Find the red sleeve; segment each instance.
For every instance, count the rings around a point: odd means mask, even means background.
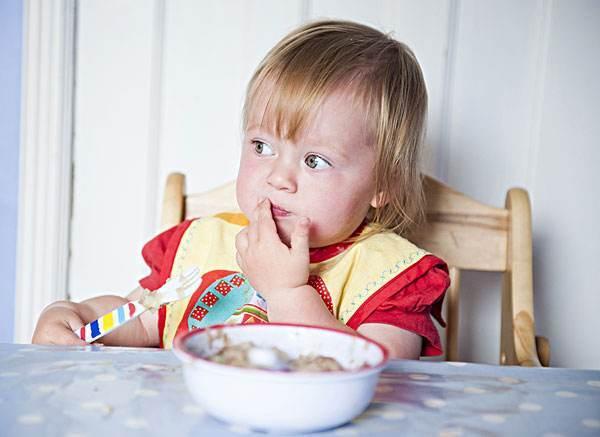
[[[145,244],[142,250],[142,255],[146,263],[150,268],[151,272],[145,277],[139,280],[139,284],[144,288],[150,290],[155,290],[162,286],[168,278],[171,271],[175,255],[181,239],[184,233],[191,223],[191,220],[187,220],[163,232],[155,237]]]
[[[443,351],[438,332],[432,319],[432,315],[442,326],[445,326],[441,312],[444,295],[450,283],[447,265],[440,259],[432,255],[428,255],[382,287],[379,292],[369,298],[357,311],[349,321],[347,325],[356,330],[362,323],[380,323],[392,325],[415,333],[421,336],[423,340],[421,355],[426,356],[440,355]]]
[[[169,277],[177,250],[183,235],[191,223],[191,220],[187,220],[161,233],[145,244],[142,250],[142,255],[146,263],[150,268],[150,273],[145,277],[139,280],[139,284],[144,288],[152,291],[157,289],[163,285]],[[158,311],[158,325],[160,341],[160,347],[163,348],[163,336],[166,314],[165,306],[161,306]]]

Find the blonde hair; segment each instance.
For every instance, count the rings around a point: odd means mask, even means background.
[[[276,134],[280,137],[294,139],[318,105],[336,89],[348,89],[365,110],[365,118],[370,136],[376,149],[376,162],[374,170],[376,193],[381,193],[380,206],[369,211],[367,219],[373,226],[373,233],[388,229],[402,235],[423,218],[424,201],[420,168],[420,153],[423,140],[427,106],[427,93],[421,69],[412,51],[404,44],[368,26],[352,22],[331,20],[309,23],[288,34],[270,51],[259,65],[248,85],[243,114],[243,129],[247,127],[250,112],[259,93],[268,87],[270,94],[263,119],[271,120]]]

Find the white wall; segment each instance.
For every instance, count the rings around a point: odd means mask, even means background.
[[[535,275],[537,295],[536,309],[540,326],[554,342],[558,362],[570,366],[600,368],[600,316],[600,284],[597,279],[598,267],[596,257],[600,252],[600,228],[598,224],[600,175],[597,170],[600,165],[600,131],[598,103],[600,99],[600,3],[596,1],[581,1],[574,4],[557,1],[553,6],[545,70],[543,91],[539,105],[540,126],[535,161],[532,167],[531,188],[534,200],[534,223]]]
[[[600,368],[600,349],[593,333],[600,328],[594,309],[600,308],[600,298],[594,278],[593,252],[600,242],[600,234],[593,222],[596,208],[589,188],[600,182],[594,164],[599,164],[596,138],[600,137],[595,103],[600,100],[598,46],[600,39],[600,3],[592,1],[369,1],[202,1],[87,0],[79,3],[75,141],[75,187],[69,295],[77,300],[102,292],[126,293],[147,270],[139,255],[142,244],[155,232],[161,187],[169,171],[184,171],[188,176],[188,191],[201,191],[233,178],[237,169],[240,112],[245,84],[258,61],[279,38],[306,19],[322,17],[347,18],[371,24],[410,44],[422,64],[430,95],[427,168],[438,177],[479,200],[501,207],[506,189],[517,184],[530,190],[534,215],[536,314],[538,332],[551,338],[554,366]],[[460,334],[462,359],[497,363],[499,346],[499,275],[465,274]]]

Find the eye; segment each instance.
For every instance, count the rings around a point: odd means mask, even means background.
[[[311,154],[306,157],[304,161],[306,165],[312,169],[323,169],[331,167],[331,165],[328,161],[323,158],[319,156],[314,154]]]
[[[252,143],[253,144],[255,153],[262,156],[270,156],[274,155],[273,148],[272,150],[271,146],[263,142],[258,140],[253,140]]]

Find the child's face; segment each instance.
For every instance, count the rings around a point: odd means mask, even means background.
[[[296,222],[301,217],[308,217],[310,221],[310,247],[320,247],[347,239],[362,222],[374,197],[374,174],[375,152],[369,141],[364,114],[354,106],[348,93],[334,91],[324,102],[294,141],[277,137],[267,122],[260,127],[267,96],[258,95],[249,116],[243,142],[243,147],[237,183],[237,199],[242,210],[252,221],[255,208],[262,199],[268,198],[273,206],[271,210],[280,238],[288,245]]]

